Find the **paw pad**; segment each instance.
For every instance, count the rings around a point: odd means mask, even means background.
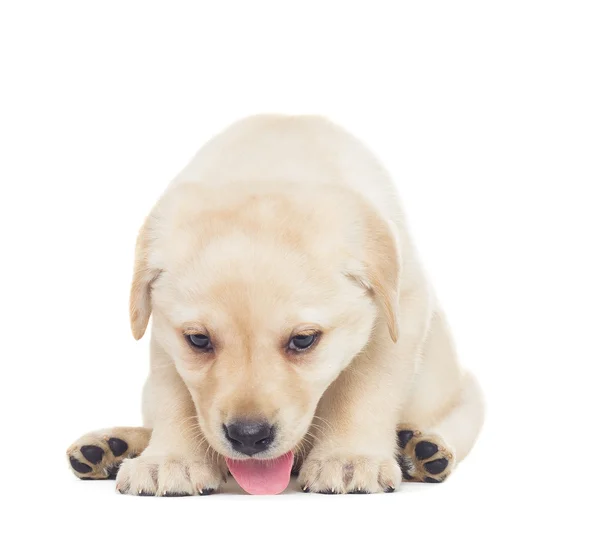
[[[87,461],[93,464],[97,464],[101,462],[104,455],[104,451],[99,447],[95,445],[85,445],[80,448],[81,453]]]
[[[438,452],[438,447],[436,444],[426,440],[416,443],[415,450],[415,454],[418,460],[422,460],[427,459],[431,457]]]
[[[443,472],[447,468],[448,464],[448,460],[446,458],[442,458],[427,462],[424,465],[425,469],[431,474],[439,474]]]
[[[77,472],[83,474],[88,473],[92,471],[92,467],[86,464],[81,462],[72,456],[69,459],[72,468]]]
[[[67,454],[70,465],[77,478],[89,480],[98,479],[115,479],[123,459],[135,457],[137,453],[127,451],[133,451],[125,440],[118,437],[104,436],[97,433],[91,433],[84,436],[68,449]],[[140,428],[142,437],[147,433]],[[143,440],[147,443],[147,438]]]
[[[411,429],[400,429],[397,434],[399,450],[398,461],[402,470],[403,478],[408,481],[419,481],[429,483],[439,483],[445,480],[453,468],[453,455],[446,449],[445,444],[437,435],[424,435],[419,431]]]
[[[424,482],[429,483],[440,483],[443,481],[441,480],[436,479],[429,477],[425,477],[423,480]]]
[[[118,457],[122,455],[127,451],[128,447],[127,443],[121,439],[112,437],[108,439],[108,445],[114,456]]]
[[[398,432],[398,442],[401,449],[404,449],[409,441],[411,440],[415,433],[411,430],[403,430]]]

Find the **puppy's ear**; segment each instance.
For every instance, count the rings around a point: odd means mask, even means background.
[[[151,242],[151,233],[149,225],[150,217],[147,218],[139,232],[136,243],[133,277],[130,294],[130,319],[131,329],[134,337],[137,341],[142,338],[146,330],[152,310],[151,299],[151,285],[161,272],[157,269],[151,268],[149,259]]]
[[[382,311],[387,324],[391,339],[396,342],[398,338],[399,287],[401,268],[398,232],[394,224],[385,220],[369,205],[363,205],[363,221],[361,225],[362,253],[360,257],[353,256],[359,263],[347,273],[372,292]]]

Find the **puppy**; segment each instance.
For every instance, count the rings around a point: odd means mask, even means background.
[[[297,472],[304,491],[331,493],[370,493],[394,491],[402,480],[441,483],[472,448],[483,421],[483,400],[476,380],[459,366],[445,318],[419,264],[391,178],[369,151],[353,137],[324,118],[262,115],[239,121],[206,144],[167,189],[145,221],[138,237],[130,303],[133,337],[142,338],[152,313],[151,370],[143,392],[144,428],[114,428],[86,434],[67,450],[73,473],[83,479],[116,478],[120,493],[158,496],[208,494],[218,489],[230,473],[248,493],[277,494],[287,487],[292,470]]]

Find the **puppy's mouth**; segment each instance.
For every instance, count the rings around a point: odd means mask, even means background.
[[[222,445],[230,451],[223,454],[230,472],[239,485],[247,492],[254,495],[274,495],[283,492],[289,484],[294,457],[293,450],[279,455],[285,448],[290,449],[278,434],[279,430],[277,423],[270,422],[261,417],[247,418],[232,418],[232,420],[222,424]],[[227,456],[231,452],[234,456]]]
[[[274,495],[283,492],[289,484],[294,457],[293,451],[289,452],[276,458],[264,459],[252,459],[252,458],[240,460],[236,459],[226,458],[227,465],[233,477],[246,492],[253,495]]]

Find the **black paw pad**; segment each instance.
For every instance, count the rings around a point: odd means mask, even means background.
[[[210,495],[214,493],[215,489],[211,488],[206,488],[205,490],[204,488],[200,494],[199,492],[200,496],[206,496]]]
[[[424,464],[425,469],[430,473],[436,475],[441,473],[445,470],[448,465],[448,460],[445,458],[441,458],[436,460],[431,461]]]
[[[306,486],[302,488],[302,491],[305,493],[310,493],[310,488],[307,486]]]
[[[190,494],[189,493],[175,492],[167,492],[162,495],[165,497],[181,497],[190,496]]]
[[[114,456],[117,457],[122,455],[126,452],[128,448],[128,444],[124,441],[118,438],[111,438],[108,440],[108,444]]]
[[[121,464],[116,465],[108,466],[107,471],[108,476],[107,479],[116,479],[116,476],[118,472],[120,465]]]
[[[442,480],[437,480],[433,478],[429,477],[425,477],[423,480],[424,482],[429,483],[441,483]]]
[[[389,486],[391,487],[387,487],[384,492],[387,493],[392,493],[396,491],[395,487]]]
[[[411,440],[414,434],[414,432],[410,430],[401,430],[403,431],[399,431],[397,435],[398,441],[400,448],[404,449],[409,441]]]
[[[357,489],[354,490],[349,492],[349,494],[369,494],[369,492],[365,490]]]
[[[82,446],[80,450],[82,454],[86,459],[88,461],[93,464],[97,464],[101,462],[104,454],[104,450],[99,447],[95,445],[86,445]]]
[[[438,450],[438,446],[432,442],[426,441],[420,441],[415,447],[415,455],[419,460],[423,460],[429,458],[435,454]]]
[[[72,468],[79,473],[83,473],[82,474],[91,472],[92,468],[90,466],[79,461],[73,457],[70,457],[69,460]]]

